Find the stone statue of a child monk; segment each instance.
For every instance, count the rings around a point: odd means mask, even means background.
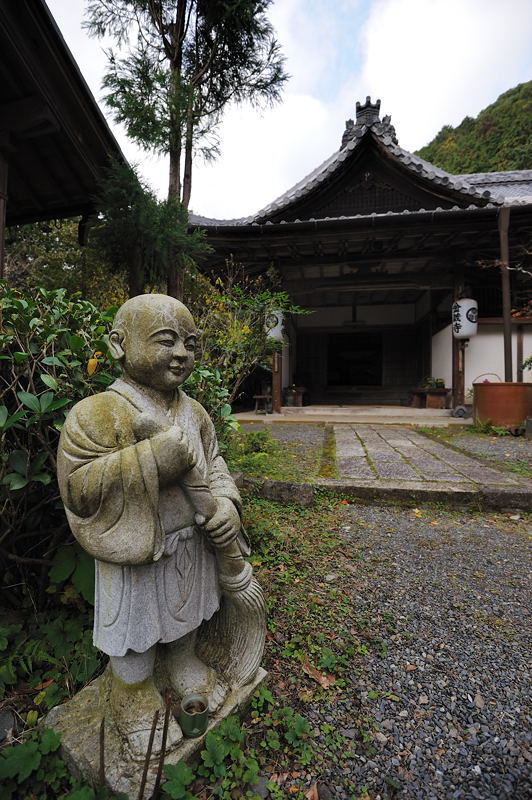
[[[218,450],[214,427],[205,409],[179,389],[193,369],[197,333],[191,314],[182,303],[164,295],[142,295],[130,299],[118,310],[108,342],[112,355],[121,362],[123,375],[106,392],[83,399],[70,411],[61,434],[58,456],[58,480],[69,523],[76,538],[96,560],[94,644],[110,656],[108,715],[124,739],[133,758],[144,758],[155,710],[165,707],[155,678],[162,672],[165,681],[181,696],[200,693],[208,697],[211,712],[221,705],[231,685],[247,683],[259,667],[264,637],[264,611],[262,594],[241,554],[247,550],[241,529],[239,493]],[[173,718],[168,731],[168,750],[177,744],[182,734]],[[160,725],[156,735],[154,755],[160,745]],[[207,496],[207,512],[200,503]]]

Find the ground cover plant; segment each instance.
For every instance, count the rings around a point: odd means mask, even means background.
[[[321,469],[322,445],[308,445],[305,441],[291,440],[278,441],[267,428],[255,428],[255,426],[246,426],[245,430],[241,430],[230,438],[226,456],[229,467],[234,472],[242,472],[245,476],[257,478],[299,482],[310,481],[319,474]]]

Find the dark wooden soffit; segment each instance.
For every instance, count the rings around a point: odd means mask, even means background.
[[[49,218],[71,216],[88,212],[94,207],[92,199],[111,156],[124,160],[119,147],[95,101],[43,0],[18,0],[0,3],[0,150],[8,164],[7,225]]]
[[[463,261],[473,258],[496,259],[499,255],[497,220],[498,208],[455,210],[326,220],[245,226],[222,226],[206,229],[207,239],[214,249],[214,253],[208,257],[207,265],[215,266],[231,255],[244,264],[249,272],[259,272],[271,265],[281,272],[291,271],[299,265],[319,265],[344,264],[369,265],[396,258],[415,263],[424,259]],[[513,259],[518,259],[523,248],[532,237],[532,215],[528,208],[513,208],[511,217],[510,238]]]

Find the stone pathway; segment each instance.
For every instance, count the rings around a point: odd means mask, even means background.
[[[520,487],[530,487],[531,482],[516,475],[512,475],[484,465],[474,458],[460,453],[413,430],[397,426],[355,424],[334,426],[336,445],[337,471],[339,478],[347,478],[367,482],[392,481],[396,483],[413,482]]]

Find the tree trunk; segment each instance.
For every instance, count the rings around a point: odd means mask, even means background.
[[[187,110],[187,117],[185,141],[185,158],[184,165],[183,188],[183,195],[182,202],[184,207],[188,210],[191,194],[192,168],[193,133],[193,110],[191,104]]]
[[[183,285],[184,279],[181,255],[174,246],[169,245],[167,276],[167,295],[182,301],[183,293]],[[180,201],[181,184],[180,173],[180,165],[181,147],[170,150],[169,184],[168,197],[169,200],[174,199]]]
[[[130,298],[140,295],[144,293],[144,278],[142,266],[141,248],[138,244],[135,248],[132,262],[129,266],[128,275],[128,290]]]
[[[182,301],[184,292],[184,263],[182,255],[180,252],[171,252],[169,258],[169,263],[167,277],[167,294],[170,296]]]

